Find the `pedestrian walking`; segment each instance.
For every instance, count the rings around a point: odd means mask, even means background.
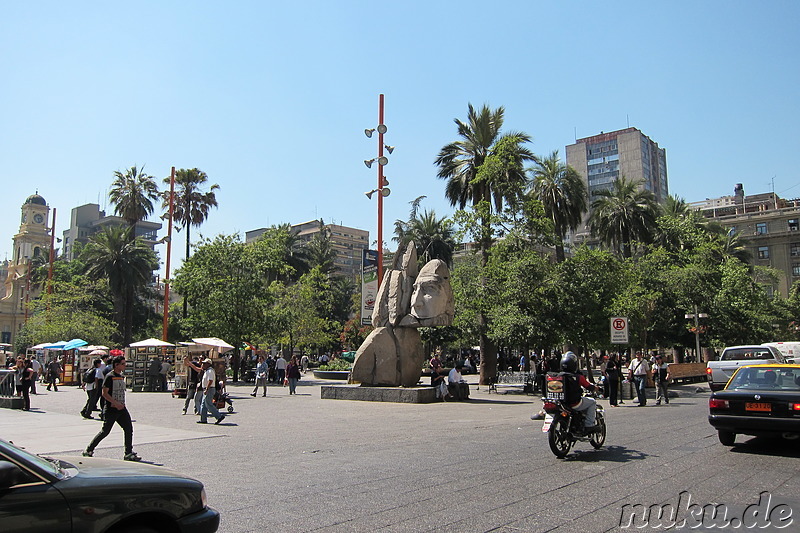
[[[197,359],[191,360],[188,356],[183,360],[187,369],[187,385],[185,402],[182,414],[186,416],[190,402],[194,401],[194,414],[199,414],[201,410],[201,405],[203,396],[203,392],[200,386],[200,377],[202,370],[199,365]]]
[[[296,388],[297,384],[301,378],[301,374],[296,357],[292,357],[286,368],[286,379],[288,380],[289,390],[290,395],[296,394]]]
[[[30,398],[29,393],[33,371],[30,362],[25,360],[22,356],[19,356],[16,361],[15,372],[15,383],[17,395],[23,397],[23,411],[30,411]]]
[[[639,401],[638,406],[646,406],[647,401],[646,394],[646,381],[650,370],[648,362],[644,359],[641,351],[637,351],[634,358],[629,365],[629,380],[632,380],[635,384],[637,395]]]
[[[85,372],[83,387],[87,395],[87,401],[81,412],[82,417],[88,419],[93,419],[92,413],[96,408],[99,397],[102,387],[102,382],[103,376],[101,367],[102,363],[102,359],[96,358],[93,362],[92,367]]]
[[[147,374],[148,378],[148,392],[154,392],[158,391],[160,387],[161,365],[161,360],[155,355],[151,360],[149,365]]]
[[[168,382],[169,374],[171,370],[171,365],[166,360],[161,363],[161,367],[159,371],[160,387],[161,392],[168,392]]]
[[[302,371],[304,375],[307,371],[309,367],[309,357],[305,354],[304,353],[300,360],[300,364]]]
[[[604,374],[608,388],[608,393],[611,406],[618,406],[619,380],[620,375],[619,370],[619,364],[616,353],[611,353],[605,363]]]
[[[256,397],[259,387],[263,387],[263,397],[266,397],[267,393],[267,380],[269,369],[269,367],[263,355],[258,355],[258,362],[255,371],[255,387],[250,396]]]
[[[46,390],[50,391],[52,387],[55,392],[59,392],[57,386],[62,371],[62,367],[60,362],[57,358],[53,358],[50,362],[47,367],[47,377],[46,377],[48,385]]]
[[[140,461],[141,459],[133,450],[133,429],[131,417],[125,402],[125,379],[123,375],[126,365],[126,360],[124,356],[115,356],[112,360],[112,371],[107,374],[103,380],[101,392],[106,401],[104,413],[104,420],[101,430],[92,440],[82,455],[88,457],[92,457],[96,447],[110,432],[116,422],[124,432],[124,454],[123,459],[129,461]]]
[[[220,423],[226,418],[224,414],[220,413],[214,404],[214,398],[216,391],[216,375],[212,365],[212,360],[206,357],[202,362],[201,386],[204,392],[204,400],[202,404],[200,413],[201,419],[196,423],[206,424],[210,413],[216,420],[215,425]]]
[[[36,383],[40,375],[41,375],[42,367],[35,354],[30,357],[31,366],[33,373],[31,378],[31,382],[30,393],[36,396]]]
[[[276,361],[275,367],[277,374],[277,379],[279,384],[285,384],[284,382],[286,378],[286,373],[287,361],[283,357],[281,353]]]
[[[670,378],[669,367],[667,363],[665,363],[661,355],[656,355],[654,364],[652,377],[656,388],[656,405],[660,405],[662,400],[667,404],[669,403],[668,390],[668,382]]]

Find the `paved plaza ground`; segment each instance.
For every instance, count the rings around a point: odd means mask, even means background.
[[[720,445],[707,421],[707,386],[686,385],[668,406],[636,408],[631,404],[606,410],[609,429],[607,445],[598,451],[581,442],[567,460],[556,460],[550,451],[540,423],[528,418],[542,403],[537,397],[521,394],[496,394],[477,389],[472,375],[471,400],[465,403],[397,404],[320,399],[320,383],[309,376],[303,379],[294,397],[283,387],[270,387],[267,398],[249,396],[253,385],[229,386],[236,410],[220,426],[196,424],[197,416],[180,414],[184,402],[165,393],[128,393],[128,406],[135,420],[134,447],[144,459],[195,477],[205,484],[210,505],[222,512],[221,532],[302,531],[559,531],[618,531],[622,505],[629,503],[655,504],[674,500],[683,491],[690,491],[697,502],[755,503],[761,490],[790,501],[800,514],[797,444],[764,444],[741,437],[734,451]],[[33,412],[0,411],[0,436],[37,453],[78,454],[98,431],[100,422],[79,417],[85,394],[75,387],[61,387],[59,391],[32,396]],[[96,451],[96,456],[121,458],[122,434],[116,427]]]

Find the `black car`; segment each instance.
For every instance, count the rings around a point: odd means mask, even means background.
[[[159,466],[108,459],[79,457],[42,457],[34,455],[0,439],[0,531],[7,533],[67,532],[74,533],[212,533],[218,530],[220,518],[218,512],[208,507],[202,483]]]
[[[720,442],[727,446],[733,446],[737,434],[760,436],[781,436],[788,439],[800,439],[800,366],[787,364],[763,364],[739,367],[724,389],[713,393],[709,400],[709,422],[717,429]]]

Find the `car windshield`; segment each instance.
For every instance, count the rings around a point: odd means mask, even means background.
[[[756,360],[775,359],[775,357],[768,347],[748,347],[744,348],[726,349],[722,357],[722,360]]]
[[[7,441],[0,440],[0,459],[7,458],[13,461],[13,456],[21,457],[25,460],[36,465],[41,469],[51,474],[63,479],[66,475],[59,460],[44,458],[26,451]]]
[[[727,388],[734,389],[779,390],[792,391],[800,391],[800,368],[768,367],[746,367],[740,369],[733,378]]]

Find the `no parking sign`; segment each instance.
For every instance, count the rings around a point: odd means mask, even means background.
[[[626,344],[629,342],[628,327],[628,317],[613,317],[610,319],[611,329],[611,344]]]

